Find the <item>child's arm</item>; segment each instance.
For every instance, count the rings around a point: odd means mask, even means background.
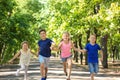
[[[40,47],[38,47],[37,53],[37,57],[38,55],[39,57]]]
[[[61,41],[58,46],[58,49],[60,49],[62,45]]]
[[[54,50],[54,48],[56,44],[53,42],[51,42],[51,44],[50,49],[53,50]]]
[[[71,46],[73,50],[80,52],[80,49],[75,47],[73,43],[71,41]]]
[[[100,49],[101,61],[103,61],[103,51],[101,50]]]
[[[30,52],[37,57],[38,57],[38,54],[35,53],[31,50]]]
[[[57,48],[57,52],[58,51],[61,49],[62,43],[63,42],[60,42]]]
[[[50,49],[56,51],[60,50],[59,49],[57,45],[53,42],[52,43]]]
[[[73,50],[78,51],[79,51],[79,49],[75,47],[73,43],[72,42],[72,46],[71,44]]]
[[[12,63],[14,59],[15,59],[21,54],[20,50],[18,53],[16,53],[14,57],[7,62]]]
[[[80,52],[84,53],[88,51],[85,49],[80,49],[79,52]]]

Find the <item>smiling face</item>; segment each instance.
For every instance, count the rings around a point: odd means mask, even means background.
[[[62,37],[63,41],[69,41],[69,33],[65,32],[66,33],[63,33]]]
[[[27,50],[29,48],[28,43],[29,42],[26,41],[22,42],[22,48],[23,50]]]
[[[28,49],[28,45],[29,44],[25,43],[22,45],[23,49]]]

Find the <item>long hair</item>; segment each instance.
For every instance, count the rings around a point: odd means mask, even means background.
[[[69,37],[68,41],[69,39],[70,41],[70,34],[67,32],[63,32],[63,34],[67,34]],[[64,41],[63,40],[62,38],[60,42]]]

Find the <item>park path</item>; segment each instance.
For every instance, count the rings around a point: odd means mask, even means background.
[[[48,77],[48,79],[46,80],[66,80],[66,77],[63,72],[62,64],[59,58],[51,58],[49,66]],[[8,64],[10,65],[0,66],[0,80],[23,80],[23,73],[25,72],[21,71],[20,73],[20,76],[15,76],[16,69],[20,68],[19,67],[19,65],[15,64]],[[73,64],[72,72],[71,76],[71,80],[90,80],[89,75],[89,73],[87,69],[84,65],[80,65],[82,66],[75,64]],[[28,72],[29,80],[40,80],[40,75],[39,64],[38,60],[32,60],[30,64]],[[96,75],[95,80],[120,80],[120,74],[116,73],[108,72],[110,73],[108,73],[104,71],[101,71]]]

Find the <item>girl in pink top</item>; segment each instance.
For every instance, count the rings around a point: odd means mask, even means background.
[[[79,50],[75,48],[71,40],[70,41],[70,36],[68,32],[64,32],[62,36],[62,40],[59,45],[59,49],[61,50],[61,58],[63,63],[64,71],[65,75],[66,73],[67,79],[68,80],[70,80],[71,71],[72,63],[72,58],[71,49],[73,49],[77,51],[79,51]]]

